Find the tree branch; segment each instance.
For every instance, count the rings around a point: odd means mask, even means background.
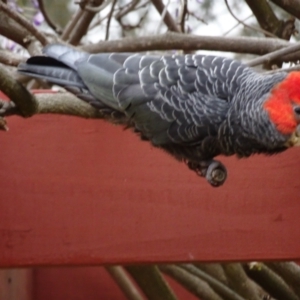
[[[74,28],[79,21],[81,19],[84,12],[80,7],[72,16],[70,20],[64,29],[62,35],[61,34],[61,39],[64,41],[68,40],[70,35],[72,32]]]
[[[175,300],[177,299],[173,292],[159,271],[156,265],[149,266],[145,266],[137,265],[135,266],[126,266],[125,268],[134,279],[138,285],[142,290],[145,294],[148,300]]]
[[[138,37],[135,38],[129,37],[117,40],[108,41],[104,41],[91,45],[86,45],[79,47],[79,49],[93,53],[106,52],[132,52],[158,50],[171,50],[178,49],[190,51],[195,50],[209,50],[242,53],[248,53],[260,55],[271,52],[290,45],[292,45],[284,40],[276,39],[272,39],[244,37],[228,37],[200,36],[169,32],[161,35]]]
[[[268,2],[265,0],[246,0],[248,5],[253,12],[258,22],[262,28],[274,34],[280,38],[284,39],[289,40],[291,36],[295,31],[295,23],[294,25],[295,20],[291,19],[286,21],[280,21],[276,16]],[[273,64],[274,63],[271,62],[263,64],[266,69],[271,69]],[[277,66],[281,68],[281,63],[277,61]]]
[[[259,57],[248,62],[248,65],[253,67],[264,63],[268,63],[274,60],[284,57],[285,55],[293,53],[297,51],[300,51],[300,43],[296,43],[285,48],[281,49],[275,51]]]
[[[164,13],[165,10],[165,7],[162,1],[160,0],[151,0],[153,4],[161,16],[164,12],[163,22],[164,20],[164,22],[170,31],[176,32],[180,32],[180,31],[177,25],[172,17],[168,11],[167,11]]]
[[[42,0],[37,0],[38,2],[39,8],[44,17],[45,20],[49,27],[53,29],[56,33],[60,34],[62,31],[50,18],[45,8],[44,1]]]
[[[26,61],[26,58],[23,56],[16,53],[12,53],[11,51],[1,50],[0,51],[0,63],[11,66],[18,66],[19,64],[20,63]]]
[[[115,6],[117,1],[115,0],[113,0],[111,9],[109,13],[107,22],[106,29],[105,40],[108,40],[109,38],[109,32],[111,20],[113,15]]]
[[[254,31],[262,32],[263,33],[267,36],[276,38],[276,35],[265,30],[264,29],[255,27],[248,25],[238,18],[235,15],[231,9],[228,3],[228,0],[225,0],[225,2],[227,9],[231,15],[234,19],[245,27],[250,29]]]
[[[16,104],[20,112],[23,117],[29,117],[37,112],[37,102],[34,96],[30,93],[29,93],[25,87],[15,80],[8,70],[1,65],[0,66],[0,90],[4,92],[10,99],[12,101]]]
[[[274,3],[280,7],[287,12],[299,19],[300,19],[300,0],[270,0]]]
[[[49,42],[45,35],[43,34],[39,31],[24,17],[15,11],[14,11],[11,9],[4,3],[0,1],[0,10],[4,11],[6,14],[19,24],[25,28],[39,41],[40,41],[43,46],[47,45]]]
[[[253,281],[249,279],[240,263],[226,263],[224,265],[223,263],[223,268],[227,276],[229,282],[229,286],[234,290],[237,292],[246,299],[249,300],[261,300],[261,296],[258,294],[258,290],[256,285]]]
[[[160,270],[171,277],[177,281],[193,294],[201,299],[206,300],[222,300],[222,298],[216,293],[214,291],[206,282],[200,279],[181,268],[175,265],[163,265],[159,266]]]
[[[247,272],[251,278],[255,280],[259,284],[276,299],[293,300],[299,300],[299,299],[288,286],[283,279],[265,265],[262,263],[253,263],[245,264]]]
[[[56,114],[60,114],[78,116],[84,118],[103,118],[104,116],[96,109],[89,104],[79,99],[74,95],[70,93],[66,92],[57,92],[53,93],[48,93],[34,94],[37,102],[37,106],[36,113],[39,114],[49,114],[47,113]]]
[[[197,268],[226,285],[228,285],[228,281],[226,277],[226,275],[223,269],[221,264],[217,263],[196,263],[195,266]]]
[[[137,5],[139,2],[139,0],[132,0],[129,4],[122,8],[120,10],[115,16],[116,19],[119,20],[134,9]]]
[[[280,37],[279,31],[282,26],[283,22],[278,20],[272,9],[266,0],[245,0],[255,16],[259,24],[263,29],[276,35]]]
[[[204,272],[191,264],[182,264],[179,266],[194,275],[207,282],[213,289],[215,291],[225,299],[232,300],[246,300],[235,292],[224,284],[213,277]]]
[[[266,263],[266,265],[282,277],[286,282],[292,288],[299,298],[300,298],[300,266],[297,264],[293,262],[269,262],[271,263]]]
[[[32,38],[31,33],[25,28],[12,19],[5,13],[0,10],[0,34],[8,39],[13,41],[17,43],[28,50],[28,52],[32,54],[32,55],[36,55],[40,54],[39,48],[37,46],[35,42],[36,40]]]
[[[111,267],[106,267],[107,272],[108,272],[123,292],[128,300],[144,300],[143,296],[142,296],[138,290],[134,285],[125,271],[122,266],[109,266]]]
[[[82,8],[85,10],[90,11],[96,13],[98,13],[109,5],[112,1],[113,0],[107,0],[102,2],[99,6],[95,7],[87,5]]]
[[[95,12],[84,10],[80,17],[78,21],[73,28],[69,36],[69,43],[73,45],[78,45],[83,36],[87,33],[89,26],[97,12]],[[91,6],[98,6],[102,4],[104,0],[96,0],[92,1]]]
[[[181,3],[180,21],[180,28],[182,33],[186,32],[185,31],[185,22],[188,11],[188,4],[187,0],[182,0]]]

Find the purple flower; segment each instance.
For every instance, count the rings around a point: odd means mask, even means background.
[[[4,38],[1,42],[1,47],[5,49],[7,49],[11,51],[13,51],[16,47],[16,43],[13,41],[6,38]]]
[[[44,22],[44,18],[43,14],[39,11],[38,11],[33,18],[33,21],[34,25],[38,26],[42,24]]]

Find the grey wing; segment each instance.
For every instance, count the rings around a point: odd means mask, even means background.
[[[144,63],[151,63],[151,61],[159,59],[157,56],[145,56],[129,53],[110,53],[106,54],[99,54],[91,55],[86,59],[79,60],[76,64],[78,73],[89,90],[95,97],[108,106],[113,108],[119,111],[124,112],[129,105],[138,105],[139,102],[149,101],[150,98],[144,92],[141,86],[139,74],[140,70],[144,65]]]
[[[149,121],[147,125],[143,122],[137,122],[137,126],[141,123],[142,130],[152,141],[156,145],[163,145],[173,143],[189,146],[199,145],[208,137],[217,138],[219,128],[226,117],[229,104],[223,100],[202,94],[196,93],[183,96],[175,89],[164,91],[155,99],[146,104],[153,114],[150,119],[155,119],[155,123]],[[160,127],[154,125],[159,123]]]
[[[234,88],[237,76],[243,69],[240,64],[223,58],[197,55],[173,56],[162,56],[121,53],[90,54],[77,51],[66,46],[54,44],[46,47],[44,51],[47,56],[30,58],[26,64],[19,65],[19,71],[31,75],[45,79],[63,86],[85,98],[93,105],[97,107],[106,107],[120,112],[133,122],[137,130],[154,143],[160,145],[171,143],[178,143],[191,144],[200,141],[206,137],[216,135],[218,127],[226,114],[227,106]]]
[[[53,44],[43,48],[46,56],[30,58],[27,63],[19,65],[19,71],[28,75],[38,77],[63,86],[100,109],[107,108],[112,111],[117,111],[130,120],[141,134],[158,145],[172,143],[192,144],[200,142],[208,136],[215,136],[219,126],[225,117],[227,112],[228,106],[245,73],[251,72],[249,68],[239,63],[229,59],[220,57],[197,55],[161,56],[124,53],[116,53],[90,54],[78,51],[63,45]]]
[[[145,66],[140,72],[140,79],[142,88],[145,94],[152,98],[151,100],[141,104],[134,110],[140,112],[135,114],[136,125],[155,145],[164,145],[172,143],[188,145],[200,144],[208,137],[217,137],[219,126],[225,119],[229,105],[227,92],[221,83],[223,79],[219,74],[213,73],[220,69],[224,59],[220,58],[192,55],[178,56],[164,56],[159,60],[154,61],[150,64]],[[200,62],[206,63],[206,65],[200,65]],[[215,65],[211,62],[215,59]],[[143,113],[143,117],[139,116]]]
[[[132,120],[137,130],[141,132],[143,136],[151,140],[155,145],[162,145],[170,143],[187,144],[192,144],[200,142],[208,136],[216,136],[219,126],[225,118],[228,109],[227,92],[223,77],[228,75],[221,72],[222,63],[226,63],[226,59],[203,56],[153,56],[125,53],[103,54],[90,55],[88,59],[84,59],[76,63],[78,73],[92,94],[108,106],[125,113],[128,118]]]
[[[125,113],[134,123],[137,130],[157,145],[162,145],[171,143],[186,144],[192,144],[200,142],[208,136],[216,136],[219,127],[226,115],[229,103],[219,98],[216,92],[209,89],[198,91],[199,81],[208,80],[208,73],[204,74],[203,78],[197,74],[199,68],[195,59],[189,63],[189,56],[145,56],[137,54],[110,54],[105,57],[101,54],[89,58],[88,63],[93,65],[92,68],[86,66],[86,71],[90,72],[91,85],[87,80],[87,76],[83,75],[82,77],[87,86],[94,92],[96,96],[108,105]],[[99,65],[102,69],[106,67],[105,72],[101,71],[101,76],[96,76],[99,72]],[[95,67],[95,75],[90,71]],[[77,70],[82,70],[80,65]]]
[[[250,68],[238,62],[231,59],[221,57],[198,55],[192,55],[178,56],[164,56],[158,61],[154,61],[148,66],[142,69],[140,74],[141,82],[145,94],[150,95],[155,95],[155,99],[148,102],[143,106],[144,111],[148,108],[160,116],[161,122],[155,115],[155,122],[147,122],[148,127],[143,126],[142,120],[140,120],[143,132],[146,132],[154,143],[160,145],[171,143],[190,145],[200,144],[207,138],[217,138],[219,127],[225,119],[232,100],[237,93],[242,81],[248,74],[253,72]],[[149,127],[157,122],[161,125],[158,127]]]

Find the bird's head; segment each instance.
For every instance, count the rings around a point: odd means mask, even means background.
[[[296,145],[300,146],[300,72],[290,72],[287,76],[283,81],[278,84],[271,90],[271,94],[269,98],[265,101],[264,106],[269,115],[270,120],[274,123],[277,129],[281,134],[289,136],[286,146],[290,147]]]

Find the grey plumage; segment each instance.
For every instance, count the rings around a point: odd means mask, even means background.
[[[26,63],[19,66],[19,71],[30,76],[37,77],[65,87],[95,107],[106,112],[109,118],[121,117],[123,123],[127,123],[140,133],[143,138],[151,141],[153,145],[163,148],[179,159],[195,164],[205,161],[210,161],[218,154],[245,156],[261,152],[272,153],[284,150],[287,137],[279,133],[263,111],[262,106],[272,87],[285,78],[285,72],[272,75],[260,75],[241,63],[227,58],[201,55],[182,55],[162,56],[135,54],[130,53],[92,54],[77,51],[62,45],[55,44],[47,46],[44,50],[45,57],[32,57]]]

